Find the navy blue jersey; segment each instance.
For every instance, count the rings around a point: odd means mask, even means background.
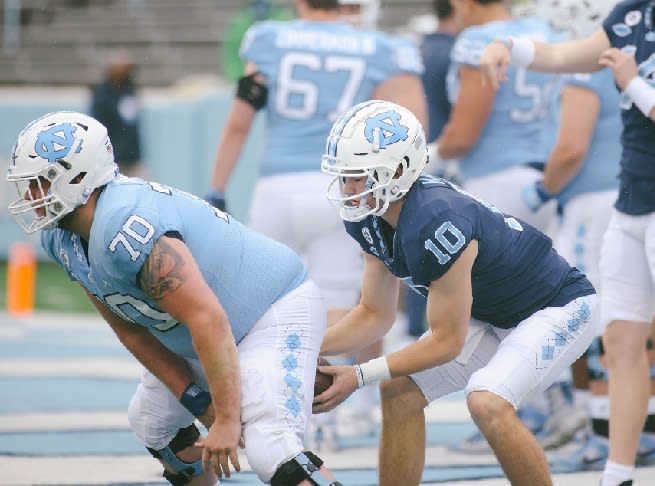
[[[437,139],[449,118],[451,107],[448,97],[446,85],[446,78],[450,62],[450,52],[455,40],[453,35],[437,32],[432,34],[425,35],[420,46],[420,50],[424,66],[424,71],[422,77],[422,82],[427,100],[429,120],[428,143]]]
[[[383,261],[391,273],[427,296],[428,285],[446,273],[472,240],[478,241],[478,254],[472,270],[472,288],[473,294],[472,317],[502,328],[511,328],[540,309],[551,306],[562,306],[578,297],[595,293],[594,288],[584,275],[565,261],[553,248],[551,239],[527,223],[502,213],[491,205],[478,199],[446,181],[428,176],[421,176],[408,193],[395,230],[380,217],[371,216],[357,223],[345,222],[346,229],[364,250]]]
[[[621,103],[623,123],[621,139],[623,148],[621,160],[621,186],[616,207],[623,212],[634,215],[645,214],[655,211],[655,144],[652,139],[655,132],[655,123],[638,109],[626,94],[622,93]],[[610,41],[611,45],[635,56],[640,76],[655,88],[655,31],[653,27],[653,9],[655,5],[652,0],[627,0],[618,3],[603,23],[603,27]]]

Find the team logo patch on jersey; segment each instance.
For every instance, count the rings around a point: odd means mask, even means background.
[[[78,128],[69,123],[64,123],[52,127],[39,133],[35,145],[35,151],[41,158],[46,159],[52,164],[57,160],[66,157],[73,147],[75,140],[74,133]],[[81,149],[81,145],[76,148],[75,152],[78,153]]]
[[[626,15],[624,20],[626,25],[632,27],[638,25],[642,19],[642,12],[638,10],[633,10],[635,11],[628,12]]]
[[[364,227],[362,230],[362,234],[366,241],[371,245],[373,244],[373,239],[371,235],[370,231],[368,228]]]
[[[623,23],[619,23],[612,26],[612,30],[617,36],[622,37],[626,37],[630,35],[632,31],[632,29],[625,24]]]
[[[394,111],[387,111],[367,118],[364,133],[367,140],[372,144],[382,149],[389,145],[408,139],[409,128],[400,123],[401,114]]]
[[[62,263],[67,267],[71,266],[70,265],[70,261],[67,253],[65,249],[61,248],[59,252],[59,258]]]

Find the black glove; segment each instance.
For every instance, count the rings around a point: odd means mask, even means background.
[[[225,194],[221,190],[213,189],[205,196],[205,200],[210,204],[216,208],[222,211],[226,211],[226,205]]]

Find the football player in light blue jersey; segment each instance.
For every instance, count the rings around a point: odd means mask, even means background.
[[[555,247],[574,266],[585,273],[600,294],[599,266],[601,243],[609,222],[612,205],[617,195],[620,152],[620,142],[616,134],[620,132],[621,124],[618,96],[611,71],[602,71],[592,74],[572,74],[562,76],[559,127],[552,127],[557,138],[545,169],[543,178],[523,188],[523,196],[527,206],[536,211],[545,202],[555,198],[559,204],[561,215],[554,234]],[[542,431],[541,441],[545,448],[556,448],[573,438],[577,430],[585,426],[588,413],[588,392],[586,360],[581,358],[580,366],[572,367],[575,394],[571,396],[569,379],[558,384],[567,389],[565,403],[553,411]],[[593,383],[594,392],[599,390],[599,383]],[[580,391],[580,385],[584,386],[586,392]]]
[[[599,266],[600,247],[618,187],[618,162],[620,155],[620,143],[615,134],[620,132],[620,112],[612,72],[603,71],[595,73],[568,74],[561,77],[555,105],[557,109],[549,119],[553,125],[545,133],[555,141],[542,178],[524,187],[522,194],[527,207],[535,211],[545,203],[555,197],[560,208],[560,217],[553,233],[556,248],[569,262],[585,273],[599,292],[600,285]],[[538,436],[545,449],[552,449],[561,446],[575,437],[578,430],[586,426],[590,403],[588,375],[592,372],[599,378],[597,370],[588,370],[586,357],[582,356],[571,369],[573,380],[567,372],[546,394],[551,400]],[[554,3],[544,0],[533,5],[533,14],[548,20],[555,30],[565,38],[581,38],[597,29],[611,7],[607,2],[590,3],[580,0],[570,0]],[[595,378],[591,384],[595,416],[607,406],[606,383]],[[596,461],[587,463],[586,467],[603,467],[603,455],[595,454]],[[587,452],[578,454],[581,449],[567,459],[580,461],[583,457],[590,458]],[[598,365],[598,359],[592,355],[590,363]],[[591,346],[589,352],[593,354],[600,347]],[[597,444],[596,438],[591,438],[588,444]],[[564,467],[561,460],[557,467]]]
[[[258,110],[264,109],[266,116],[266,137],[253,142],[261,144],[260,177],[255,186],[249,216],[249,225],[257,231],[289,246],[302,257],[312,278],[320,288],[328,310],[328,325],[334,322],[358,302],[362,267],[361,251],[344,231],[338,216],[323,195],[330,178],[320,172],[318,163],[324,148],[325,138],[335,120],[353,104],[373,98],[391,100],[410,108],[422,122],[427,119],[427,108],[421,81],[422,63],[417,46],[408,41],[378,32],[357,29],[341,19],[339,0],[295,0],[299,19],[286,22],[264,22],[254,25],[245,36],[241,49],[242,56],[247,60],[246,75],[240,80],[235,98],[219,143],[212,180],[213,193],[206,198],[214,204],[222,204],[222,198]],[[324,447],[331,449],[338,447],[336,440]],[[370,410],[366,410],[366,417],[371,417]]]
[[[119,175],[106,128],[95,119],[76,112],[56,112],[33,121],[19,134],[6,179],[18,187],[19,198],[9,206],[10,212],[29,234],[41,229],[41,243],[47,254],[78,282],[125,347],[147,368],[129,406],[128,417],[132,429],[153,456],[164,464],[164,477],[174,485],[213,485],[232,468],[239,472],[238,447],[244,447],[248,462],[263,482],[278,485],[339,484],[317,456],[303,448],[303,437],[310,414],[316,361],[326,325],[325,310],[317,286],[310,280],[300,258],[289,248],[254,232],[201,199],[167,186]],[[202,438],[194,422],[197,417],[209,431]]]
[[[502,0],[454,0],[453,5],[464,26],[453,47],[448,77],[448,92],[452,107],[450,119],[437,141],[434,151],[437,160],[457,160],[462,184],[465,189],[487,200],[503,210],[523,219],[543,231],[547,231],[554,219],[554,204],[547,205],[535,214],[526,207],[517,188],[541,178],[540,170],[549,154],[542,134],[548,126],[547,117],[551,108],[552,92],[557,85],[555,75],[528,72],[522,68],[508,71],[509,82],[496,92],[490,85],[482,86],[479,59],[488,42],[497,37],[509,35],[523,36],[546,41],[553,40],[555,35],[547,21],[534,17],[514,18]]]
[[[425,458],[425,408],[430,402],[455,391],[464,390],[472,417],[489,442],[512,485],[552,485],[545,454],[537,441],[516,415],[517,406],[528,396],[543,389],[585,351],[595,334],[591,324],[596,300],[592,284],[553,249],[551,240],[540,231],[443,179],[420,174],[428,159],[423,128],[409,111],[390,102],[372,101],[356,105],[334,125],[327,142],[321,168],[336,177],[327,196],[338,202],[347,231],[366,253],[361,303],[327,331],[320,352],[328,354],[352,351],[382,337],[394,323],[400,281],[404,279],[427,298],[428,331],[417,341],[394,353],[358,365],[319,368],[335,377],[332,387],[315,397],[315,413],[336,407],[358,388],[381,382],[383,425],[379,465],[381,486],[419,485]]]
[[[316,168],[324,147],[324,140],[334,120],[354,103],[375,97],[398,101],[411,108],[421,119],[425,119],[426,108],[420,78],[422,67],[417,48],[411,43],[379,33],[358,30],[340,20],[337,0],[297,0],[298,20],[286,22],[264,22],[251,27],[242,45],[242,54],[248,62],[246,76],[240,81],[235,100],[219,144],[212,184],[220,193],[224,192],[257,111],[264,108],[267,116],[266,139],[262,141],[261,177],[255,187],[248,224],[256,230],[288,245],[302,256],[312,277],[322,289],[329,310],[339,313],[357,303],[361,264],[359,250],[347,238],[329,203],[322,197],[327,177]]]
[[[649,398],[647,341],[652,331],[655,264],[653,259],[655,244],[655,148],[652,139],[655,128],[655,86],[652,79],[655,50],[655,22],[653,15],[655,4],[652,0],[625,0],[614,4],[613,9],[603,22],[602,27],[583,39],[551,44],[510,37],[489,44],[480,62],[486,79],[494,88],[503,79],[509,63],[538,71],[565,72],[594,72],[604,67],[610,67],[621,95],[622,121],[619,190],[601,248],[600,268],[601,282],[601,324],[604,329],[603,342],[609,377],[609,454],[601,481],[602,486],[631,485],[643,425],[649,426],[646,416],[655,412],[655,400]]]

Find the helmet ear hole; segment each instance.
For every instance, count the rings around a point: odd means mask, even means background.
[[[80,172],[73,178],[69,181],[69,184],[76,185],[81,183],[86,175],[87,175],[87,172]]]

